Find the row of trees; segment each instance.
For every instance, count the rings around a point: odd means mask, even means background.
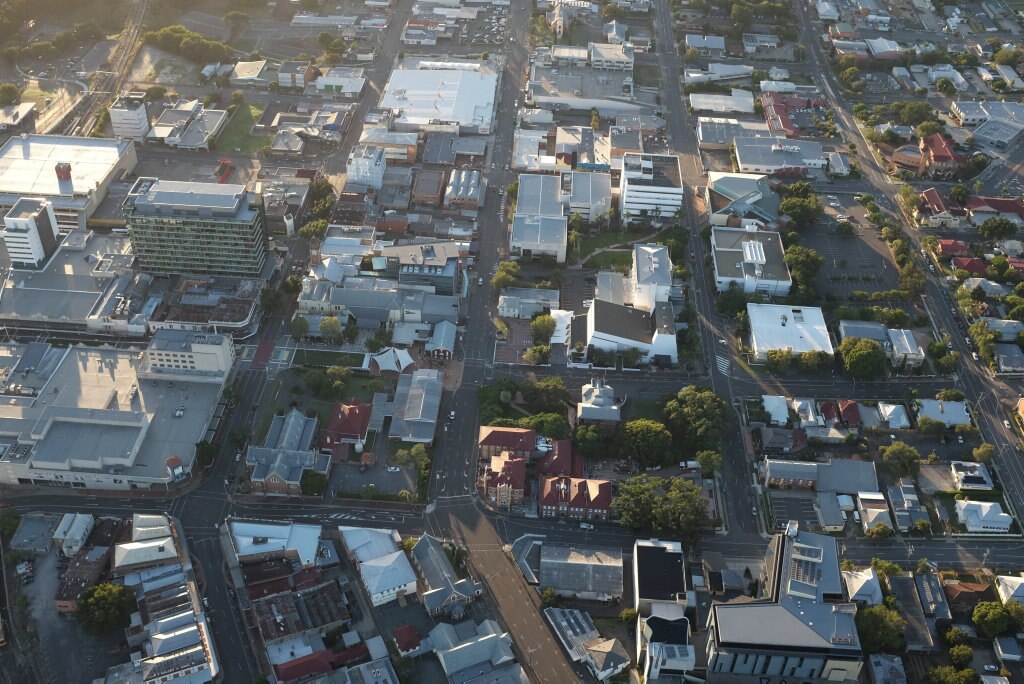
[[[210,40],[180,24],[175,24],[156,31],[150,31],[143,34],[142,38],[145,43],[180,56],[200,64],[215,62],[228,62],[234,60],[234,52],[232,48],[218,41]]]
[[[648,531],[678,539],[691,548],[709,524],[706,500],[703,493],[695,483],[685,478],[659,478],[641,475],[621,483],[617,494],[612,501],[612,507],[618,515],[622,525],[636,531]]]

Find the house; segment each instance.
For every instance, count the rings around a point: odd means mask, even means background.
[[[540,552],[539,577],[540,586],[553,588],[559,596],[580,600],[603,601],[617,601],[623,596],[623,562],[621,548],[589,548],[543,543]]]
[[[454,354],[456,344],[457,330],[455,323],[447,320],[438,321],[434,326],[430,338],[424,346],[424,352],[430,357],[434,359],[445,360],[451,360]]]
[[[966,158],[956,152],[953,142],[940,133],[936,133],[921,138],[919,145],[921,153],[921,165],[918,169],[917,176],[922,177],[950,179],[957,174]]]
[[[917,341],[913,331],[904,329],[887,329],[888,344],[883,347],[889,350],[890,363],[894,368],[908,370],[920,367],[925,361],[925,350]]]
[[[571,519],[594,520],[607,520],[610,514],[612,497],[611,482],[604,480],[569,477],[543,477],[539,479],[539,489],[537,502],[538,510],[543,517],[566,517]]]
[[[999,598],[1003,603],[1013,601],[1024,604],[1024,572],[1019,576],[1010,576],[1000,575],[996,577],[995,587]]]
[[[417,578],[404,551],[399,550],[388,554],[362,562],[358,566],[359,575],[373,606],[378,607],[407,596],[415,594],[417,589]]]
[[[482,475],[481,487],[486,494],[487,500],[502,510],[508,510],[514,507],[518,508],[522,506],[525,488],[526,472],[526,459],[512,456],[507,452],[503,452],[499,455],[491,457],[489,465]]]
[[[940,239],[938,242],[938,254],[942,257],[971,256],[971,250],[968,244],[960,240],[948,239]]]
[[[848,428],[855,428],[861,426],[861,420],[859,407],[855,400],[839,400],[839,410],[842,421]]]
[[[762,405],[763,409],[769,417],[769,425],[783,426],[788,425],[790,420],[789,411],[789,404],[786,398],[778,395],[762,395]]]
[[[969,196],[964,203],[970,223],[976,226],[980,225],[990,218],[1004,218],[1018,225],[1024,224],[1024,201],[1018,198],[1008,197],[993,197]]]
[[[612,429],[622,420],[621,413],[622,403],[616,401],[613,388],[599,378],[593,378],[590,383],[583,386],[581,392],[581,400],[577,406],[575,418],[575,424],[589,424],[606,427]]]
[[[456,624],[439,623],[431,630],[428,637],[436,655],[449,682],[500,681],[519,681],[523,675],[513,671],[519,668],[512,650],[512,638],[493,620],[484,620],[478,626],[470,620]],[[482,678],[489,673],[492,678],[487,679]]]
[[[755,359],[762,362],[766,361],[769,350],[788,350],[795,356],[807,351],[821,351],[831,356],[834,352],[821,309],[816,307],[795,307],[787,305],[761,304],[749,303],[747,309],[751,333],[751,344]]]
[[[1015,344],[995,344],[994,355],[999,372],[1008,373],[1015,373],[1024,372],[1024,352]]]
[[[302,90],[310,83],[314,81],[319,74],[319,70],[310,61],[287,61],[282,63],[278,71],[278,77],[277,82],[281,87]]]
[[[856,605],[845,601],[836,540],[832,537],[800,530],[798,523],[790,522],[785,532],[774,536],[769,544],[759,576],[759,590],[756,597],[711,604],[707,625],[707,670],[731,681],[750,681],[758,679],[758,663],[772,662],[777,672],[786,672],[788,681],[826,681],[853,684],[858,681],[863,664],[863,655],[855,623]]]
[[[820,0],[815,6],[819,18],[823,21],[830,21],[835,22],[839,20],[839,12],[834,4],[825,0]]]
[[[769,296],[788,296],[792,283],[792,278],[785,262],[781,236],[776,232],[730,228],[713,226],[711,241],[716,289],[723,293],[735,284],[747,294],[759,293]]]
[[[418,590],[423,606],[431,616],[446,615],[456,616],[463,614],[467,606],[483,594],[483,585],[470,577],[460,578],[452,564],[442,542],[429,534],[423,534],[412,548],[411,555],[421,579]]]
[[[970,623],[974,609],[979,602],[998,600],[998,596],[992,585],[985,583],[974,583],[956,580],[945,580],[943,587],[947,601],[955,620],[962,623]]]
[[[691,34],[687,34],[684,40],[685,50],[695,49],[700,56],[715,59],[723,59],[726,55],[726,49],[725,40],[722,36]]]
[[[971,425],[972,421],[965,402],[961,401],[949,401],[930,399],[916,400],[919,420],[923,417],[942,423],[948,428],[952,428],[962,425]]]
[[[1003,512],[999,502],[984,502],[965,500],[956,500],[955,507],[958,522],[965,527],[968,533],[1008,533],[1013,522],[1013,517]]]
[[[532,288],[510,288],[501,289],[498,304],[498,316],[504,318],[532,319],[535,315],[559,308],[560,299],[560,290]]]
[[[410,374],[401,374],[395,391],[394,408],[389,438],[411,442],[432,444],[436,428],[443,384],[441,372],[433,369],[419,369]]]
[[[955,270],[963,270],[972,276],[981,276],[985,275],[987,269],[987,265],[982,259],[975,257],[954,257],[950,263],[951,267]]]
[[[589,614],[579,610],[548,607],[544,609],[544,614],[559,640],[573,662],[585,664],[598,681],[606,681],[630,665],[629,653],[617,639],[606,639],[600,636]]]
[[[906,477],[900,479],[898,483],[888,487],[889,500],[894,517],[896,529],[902,532],[907,532],[913,528],[917,522],[922,521],[930,523],[929,513],[921,504],[913,480]]]
[[[240,61],[236,63],[229,76],[229,82],[232,87],[254,87],[267,86],[272,79],[267,60],[259,60],[255,61]]]
[[[368,431],[372,406],[353,400],[350,404],[337,402],[332,406],[330,421],[321,434],[320,440],[322,453],[332,453],[341,445],[353,445],[365,443]]]
[[[481,460],[488,460],[505,452],[514,457],[520,457],[528,459],[536,448],[537,434],[535,430],[530,429],[483,426],[479,429],[478,438],[479,455]]]
[[[948,202],[937,189],[933,187],[922,192],[919,196],[920,202],[918,207],[915,211],[915,219],[920,227],[942,229],[959,229],[962,221],[966,218],[966,211]]]
[[[883,604],[883,592],[876,572],[872,567],[868,567],[863,570],[842,571],[842,575],[847,599],[861,606],[866,607]]]
[[[909,429],[911,425],[907,412],[906,407],[901,404],[896,404],[885,402],[879,402],[877,406],[877,411],[881,424],[891,429]]]
[[[629,26],[616,20],[603,24],[603,30],[608,44],[622,44],[627,42]]]
[[[980,287],[984,293],[986,297],[995,298],[1002,297],[1010,294],[1010,290],[1007,286],[985,278],[972,277],[964,280],[961,287],[968,291],[972,291]]]
[[[980,320],[984,321],[990,330],[998,335],[997,342],[1016,342],[1020,333],[1024,332],[1024,322],[1013,320],[999,319],[991,317],[981,317]],[[1011,259],[1011,266],[1013,260]]]
[[[903,633],[905,649],[908,654],[932,654],[936,649],[935,639],[928,624],[913,575],[906,573],[898,575],[888,575],[887,582],[890,592],[896,600],[899,612],[906,622]]]
[[[881,654],[871,654],[868,658],[868,667],[871,684],[908,684],[906,669],[900,656]]]
[[[895,529],[884,494],[874,491],[857,493],[857,507],[860,514],[862,528],[865,533],[874,526],[879,525]]]
[[[302,495],[302,478],[308,472],[328,478],[330,472],[331,456],[317,452],[312,448],[317,426],[317,417],[308,418],[294,408],[286,416],[274,416],[263,446],[249,445],[246,454],[246,464],[253,493],[268,495]]]

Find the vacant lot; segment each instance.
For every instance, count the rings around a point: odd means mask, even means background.
[[[219,148],[226,151],[254,154],[260,151],[272,142],[272,138],[268,136],[259,136],[251,134],[251,129],[263,110],[257,105],[243,102],[234,114],[217,143]]]

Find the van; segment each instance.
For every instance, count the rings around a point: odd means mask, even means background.
[[[855,523],[860,524],[861,522],[861,518],[859,512],[860,511],[853,511],[853,516]]]
[[[840,513],[844,524],[847,523],[848,519],[848,515],[846,511],[841,510]]]

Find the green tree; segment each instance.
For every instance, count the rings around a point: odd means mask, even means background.
[[[195,444],[195,456],[196,460],[201,467],[205,468],[210,466],[220,451],[220,445],[203,440]]]
[[[950,79],[945,77],[936,80],[935,87],[938,92],[948,97],[953,96],[956,92],[956,88]]]
[[[638,531],[653,529],[656,513],[665,483],[664,479],[641,474],[620,483],[618,493],[613,499],[612,507],[618,513],[622,526]]]
[[[703,475],[708,476],[720,470],[723,459],[722,455],[719,451],[711,450],[703,450],[696,453],[696,459],[700,465],[701,470]]]
[[[8,542],[13,537],[16,532],[21,520],[20,515],[14,511],[9,509],[0,512],[0,543]]]
[[[491,286],[497,291],[516,285],[519,279],[520,267],[518,262],[504,262],[500,263],[494,275],[491,279]]]
[[[638,615],[637,609],[629,608],[625,608],[620,612],[619,617],[620,622],[629,626],[633,626],[636,622]]]
[[[326,219],[317,219],[308,222],[301,227],[298,232],[303,237],[310,239],[316,239],[321,240],[326,233],[328,226]]]
[[[291,335],[295,340],[299,340],[309,333],[310,325],[309,320],[303,316],[296,316],[291,321],[289,325]]]
[[[844,366],[845,371],[852,377],[861,379],[878,377],[884,374],[887,360],[887,356],[881,346],[877,341],[865,338],[847,337],[841,342],[839,350]]]
[[[595,426],[583,424],[576,427],[573,436],[573,442],[574,446],[578,452],[588,459],[595,458],[603,454],[607,448],[603,437]]]
[[[672,435],[664,425],[656,421],[644,418],[628,421],[623,427],[622,444],[622,454],[637,463],[643,468],[654,466],[665,466],[672,462],[674,458],[672,446]]]
[[[318,36],[318,44],[325,50],[331,46],[334,41],[334,37],[331,33],[327,32],[321,32]]]
[[[977,673],[970,669],[958,670],[951,666],[935,666],[927,670],[920,684],[977,684],[979,677]]]
[[[903,573],[903,569],[896,563],[883,559],[875,557],[871,561],[870,565],[880,579],[884,579],[890,576],[897,576]]]
[[[992,461],[996,453],[996,450],[993,444],[985,442],[976,447],[972,451],[973,459],[978,462],[987,464]]]
[[[873,540],[891,538],[894,534],[894,530],[889,526],[880,522],[873,525],[864,533],[866,537]]]
[[[946,427],[943,422],[926,416],[920,416],[918,422],[917,431],[922,434],[935,438],[941,437],[946,432]]]
[[[674,437],[676,446],[685,455],[689,456],[703,450],[715,450],[719,448],[729,406],[726,401],[717,395],[712,389],[691,385],[680,390],[676,396],[667,402],[664,412],[665,422]]]
[[[698,62],[700,58],[698,50],[692,47],[686,49],[684,55],[684,62],[688,64],[694,64]]]
[[[965,395],[963,391],[952,388],[945,388],[936,392],[935,399],[941,401],[949,401],[951,402],[964,401]]]
[[[767,356],[767,364],[769,372],[776,374],[784,372],[788,369],[792,361],[792,351],[789,347],[785,349],[773,349],[768,351]]]
[[[149,86],[145,91],[144,99],[148,102],[152,102],[161,100],[165,98],[167,94],[167,88],[159,85]]]
[[[978,227],[978,232],[985,238],[991,240],[1003,239],[1011,237],[1017,233],[1017,225],[1008,219],[999,217],[994,217],[988,219]]]
[[[963,628],[955,627],[948,630],[944,635],[946,642],[951,646],[955,646],[969,643],[970,637],[969,635]]]
[[[1014,627],[1013,619],[1002,603],[995,601],[979,602],[973,611],[972,618],[975,624],[987,638],[993,638],[1006,633]]]
[[[813,249],[797,245],[787,247],[784,258],[794,278],[801,284],[810,284],[824,263],[824,259]]]
[[[817,373],[825,371],[831,366],[833,361],[831,356],[824,351],[816,350],[802,352],[798,360],[798,365],[801,371],[807,373]]]
[[[918,192],[913,186],[907,185],[902,185],[898,192],[898,198],[905,208],[912,213],[916,211],[920,206],[921,201]]]
[[[0,83],[0,104],[5,106],[17,104],[20,102],[22,94],[21,89],[16,85],[12,83]]]
[[[342,330],[342,325],[338,318],[334,316],[328,316],[321,319],[320,326],[320,333],[322,338],[328,342],[333,343],[340,339]]]
[[[531,365],[543,365],[549,362],[551,349],[550,345],[534,345],[524,351],[522,357],[524,362]]]
[[[129,617],[136,604],[133,594],[125,586],[104,582],[85,589],[78,600],[77,619],[90,631],[98,633],[108,632],[117,628],[127,627]]]
[[[326,475],[309,470],[304,470],[300,480],[300,488],[302,495],[315,497],[323,495],[327,488],[328,482]]]
[[[558,600],[557,593],[553,587],[548,586],[541,589],[540,597],[543,605],[549,607],[557,604]]]
[[[915,534],[924,536],[931,533],[931,524],[929,520],[924,519],[916,520],[911,527],[911,531]]]
[[[548,314],[543,314],[533,319],[530,326],[534,344],[539,345],[548,345],[556,327],[556,323],[553,317]]]
[[[747,298],[742,288],[734,281],[732,281],[725,292],[721,293],[716,301],[715,306],[716,312],[729,318],[733,318],[738,314],[746,310]]]
[[[920,453],[915,447],[900,441],[894,441],[889,445],[883,446],[879,449],[884,461],[897,464],[908,474],[914,474],[918,472],[921,458]]]
[[[285,292],[291,295],[297,295],[302,291],[303,283],[302,277],[294,274],[286,278],[282,286]]]
[[[792,220],[795,227],[800,228],[805,228],[813,224],[823,213],[823,207],[820,198],[814,195],[809,197],[785,197],[780,204],[780,213],[789,216]]]
[[[949,652],[950,661],[955,668],[965,668],[969,666],[974,656],[973,650],[967,645],[960,644],[950,647]]]
[[[858,611],[855,618],[858,633],[863,651],[867,654],[876,653],[882,651],[897,651],[903,648],[903,631],[907,623],[899,613],[884,606],[872,606]]]

